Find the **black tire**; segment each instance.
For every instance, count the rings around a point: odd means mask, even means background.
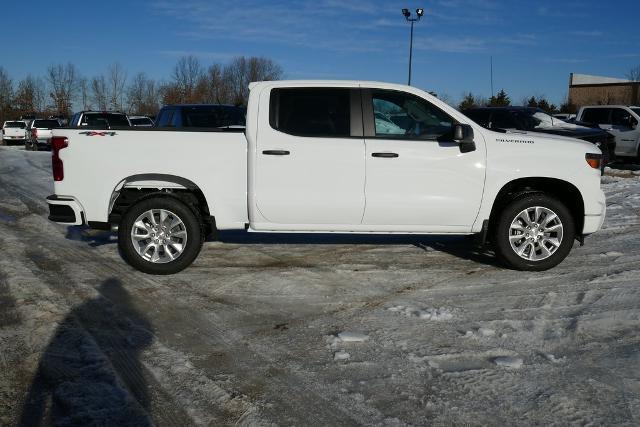
[[[118,245],[122,256],[129,265],[145,273],[157,275],[165,275],[177,273],[189,266],[197,257],[201,249],[204,239],[202,222],[198,213],[183,202],[172,197],[153,197],[139,201],[131,206],[124,215],[119,225],[118,236]],[[131,236],[134,223],[139,216],[152,209],[164,209],[176,215],[182,220],[187,236],[186,243],[182,252],[175,260],[164,263],[154,263],[141,257],[135,248]]]
[[[534,271],[541,271],[549,269],[557,265],[565,259],[573,246],[576,234],[575,227],[575,222],[568,208],[558,200],[543,193],[529,193],[517,197],[503,208],[501,213],[497,217],[496,223],[493,232],[493,244],[498,258],[509,267],[519,270]],[[546,258],[538,261],[526,259],[517,254],[511,246],[509,237],[511,225],[517,215],[526,209],[538,206],[554,211],[562,224],[563,234],[559,247]]]

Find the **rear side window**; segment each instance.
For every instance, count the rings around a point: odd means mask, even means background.
[[[589,123],[598,124],[610,124],[610,108],[589,108],[584,110],[584,112],[581,118],[581,121]]]
[[[271,91],[270,104],[270,124],[272,128],[291,135],[315,137],[349,137],[351,129],[350,106],[350,90],[346,88],[278,88]]]

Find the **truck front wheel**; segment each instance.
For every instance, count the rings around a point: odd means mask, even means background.
[[[190,207],[178,200],[170,197],[153,197],[134,204],[124,215],[118,229],[118,246],[123,257],[132,267],[149,274],[174,274],[189,266],[199,254],[204,238],[201,223],[197,214]]]
[[[573,218],[566,206],[557,200],[543,193],[533,193],[516,198],[504,208],[498,218],[494,233],[494,242],[497,256],[510,267],[520,270],[540,271],[549,269],[557,265],[570,253],[575,237],[575,226]]]

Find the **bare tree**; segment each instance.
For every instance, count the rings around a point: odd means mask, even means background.
[[[141,72],[135,75],[127,89],[128,109],[130,113],[150,115],[155,115],[160,107],[160,92],[158,86],[155,81],[147,77],[146,74]]]
[[[124,110],[124,101],[126,82],[126,73],[120,64],[116,63],[110,66],[108,72],[109,102],[111,108],[115,110]]]
[[[14,96],[13,82],[12,80],[4,68],[0,66],[0,122],[3,122],[8,119],[11,112],[12,103]]]
[[[16,108],[21,114],[28,113],[42,113],[45,109],[45,86],[42,80],[31,75],[27,75],[24,79],[19,82],[17,88],[14,101]]]
[[[90,93],[90,82],[84,77],[79,80],[80,98],[83,110],[91,110]]]
[[[243,56],[234,58],[224,69],[223,74],[223,79],[230,85],[231,97],[231,102],[238,105],[246,105],[249,91],[248,86],[250,82],[270,80],[279,80],[282,76],[282,68],[272,60],[264,57],[251,57],[247,58]]]
[[[73,64],[68,63],[65,65],[61,64],[49,66],[47,72],[47,79],[51,87],[50,96],[55,105],[55,108],[59,114],[67,115],[71,112],[72,106],[72,102],[78,87],[78,72]]]
[[[636,82],[640,81],[640,65],[638,65],[630,69],[626,76],[629,80]]]
[[[106,78],[102,75],[98,75],[100,76],[93,77],[91,81],[91,87],[92,97],[94,102],[99,110],[107,110],[108,100],[108,91]]]
[[[196,89],[199,82],[203,75],[203,68],[198,59],[193,54],[179,59],[173,71],[172,75],[173,83],[175,87],[173,90],[177,92],[179,100],[178,102],[184,103],[193,102],[199,102]]]
[[[229,82],[224,79],[222,66],[218,64],[213,64],[207,69],[206,73],[201,76],[196,87],[196,91],[201,102],[207,103],[218,104],[230,103],[232,97]]]

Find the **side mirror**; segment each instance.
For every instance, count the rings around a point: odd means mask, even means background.
[[[632,129],[636,129],[638,123],[636,119],[633,116],[629,115],[628,118],[628,126]]]
[[[473,129],[470,125],[464,124],[454,124],[453,135],[453,140],[458,143],[461,144],[469,143],[473,143],[474,139],[474,134]]]

